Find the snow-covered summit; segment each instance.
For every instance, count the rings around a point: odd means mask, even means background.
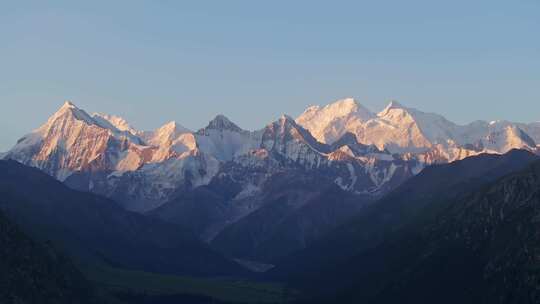
[[[236,132],[241,132],[245,131],[243,130],[225,116],[221,114],[220,114],[215,117],[215,118],[211,120],[205,128],[199,130],[198,133],[204,133],[208,131],[209,130],[220,130],[222,131],[226,130]]]
[[[301,115],[297,118],[297,122],[312,133],[319,141],[332,144],[348,132],[355,135],[360,143],[367,145],[375,145],[381,150],[387,149],[393,153],[404,153],[408,152],[417,153],[428,151],[432,149],[445,150],[445,154],[449,154],[451,150],[461,149],[462,147],[480,142],[500,128],[512,125],[525,132],[529,131],[533,135],[528,137],[533,140],[518,140],[520,132],[499,132],[496,137],[498,142],[486,145],[495,148],[490,152],[504,153],[513,148],[523,148],[536,151],[535,137],[540,137],[540,128],[535,128],[533,124],[528,125],[497,122],[492,123],[482,122],[476,122],[466,125],[458,125],[435,113],[429,113],[405,106],[396,101],[392,101],[381,111],[376,115],[369,115],[369,110],[362,111],[365,115],[357,115],[358,111],[351,100],[341,100],[322,107],[310,107]],[[347,109],[342,112],[328,109]]]
[[[452,161],[483,152],[502,153],[515,148],[537,151],[540,140],[540,123],[526,124],[498,120],[493,123],[478,121],[465,125],[458,125],[437,114],[424,112],[392,101],[380,112],[375,114],[352,98],[346,98],[327,105],[309,107],[296,120],[285,114],[263,128],[254,132],[243,130],[223,115],[218,115],[208,123],[206,127],[194,132],[173,121],[167,123],[153,131],[138,131],[120,116],[101,114],[90,115],[71,102],[66,102],[39,128],[23,137],[3,156],[38,168],[67,183],[77,181],[77,189],[93,191],[110,197],[123,196],[125,204],[135,204],[127,209],[145,210],[158,206],[180,190],[210,183],[216,174],[237,168],[246,185],[259,185],[272,174],[289,170],[316,170],[322,176],[333,178],[344,190],[362,193],[378,193],[393,186],[406,177],[417,173],[427,164]],[[251,176],[259,176],[254,180],[247,180]]]
[[[56,122],[61,119],[66,120],[78,120],[88,124],[97,124],[97,122],[87,113],[84,110],[80,109],[74,104],[70,101],[65,101],[63,105],[48,119],[47,123],[42,126],[43,129],[49,128]]]
[[[311,132],[320,142],[331,143],[336,140],[344,134],[345,125],[351,126],[360,124],[375,117],[373,113],[352,98],[346,98],[322,107],[320,106],[314,106],[310,107],[296,119],[296,122]]]
[[[268,125],[263,129],[261,147],[273,154],[283,158],[288,161],[298,163],[310,167],[315,167],[319,165],[324,157],[322,154],[328,152],[327,146],[317,141],[311,134],[311,133],[295,122],[293,118],[287,115],[282,115],[278,120]]]
[[[320,106],[314,106],[308,107],[304,113],[300,116],[306,115],[307,117],[314,115],[323,116],[331,120],[338,117],[343,117],[351,114],[352,113],[364,120],[370,119],[375,116],[373,113],[363,106],[357,101],[353,98],[344,98],[322,107]]]
[[[395,100],[390,100],[387,106],[380,112],[379,112],[377,116],[383,116],[387,113],[392,110],[396,110],[397,109],[406,111],[410,109],[406,107],[397,101]]]
[[[138,135],[138,131],[134,128],[123,118],[119,116],[106,114],[102,113],[93,113],[92,116],[93,119],[103,125],[108,124],[109,124],[113,127],[121,131],[125,131],[130,133],[134,135]]]
[[[152,137],[148,141],[149,143],[157,145],[176,139],[180,135],[184,133],[190,133],[192,132],[175,121],[170,121],[152,132]]]
[[[260,134],[256,132],[250,132],[242,129],[226,117],[220,114],[210,121],[207,126],[201,129],[195,133],[198,148],[204,153],[212,156],[221,161],[231,161],[235,156],[246,153],[252,149],[257,148],[260,143]]]
[[[138,144],[139,139],[126,132],[122,132],[110,125],[94,119],[88,113],[74,105],[72,102],[67,101],[46,122],[36,130],[20,139],[14,147],[7,153],[6,158],[14,159],[26,164],[38,167],[51,175],[63,180],[76,171],[85,170],[109,170],[116,167],[118,156],[128,150],[130,146]],[[134,170],[138,165],[132,162]]]

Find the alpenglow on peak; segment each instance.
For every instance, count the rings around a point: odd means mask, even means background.
[[[61,108],[76,108],[76,107],[73,103],[73,102],[69,100],[65,100],[64,103]]]

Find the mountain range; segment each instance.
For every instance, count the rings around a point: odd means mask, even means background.
[[[3,157],[38,168],[76,190],[87,191],[110,198],[126,209],[184,226],[204,240],[233,256],[269,262],[305,246],[372,202],[377,200],[430,165],[449,162],[484,153],[504,153],[514,149],[523,149],[536,153],[539,149],[536,142],[540,142],[540,123],[523,124],[504,121],[490,122],[477,121],[466,125],[457,125],[438,115],[406,107],[394,101],[378,114],[374,114],[355,100],[348,98],[323,106],[312,106],[295,119],[285,115],[256,131],[245,131],[220,114],[198,131],[192,131],[175,122],[170,122],[153,131],[138,131],[121,117],[99,113],[89,114],[68,101],[39,128],[21,138]],[[343,205],[330,215],[316,202],[326,195],[321,189],[329,189],[342,198]],[[284,238],[296,235],[279,253],[266,250],[268,244]],[[265,225],[261,218],[270,221],[271,225]],[[288,187],[286,181],[294,183],[295,187]]]
[[[295,120],[286,115],[256,131],[245,131],[222,115],[218,115],[203,128],[194,132],[173,121],[153,131],[138,131],[125,120],[117,116],[96,113],[91,115],[68,101],[38,129],[23,137],[3,157],[36,167],[76,188],[87,190],[115,198],[128,209],[143,212],[156,208],[165,203],[183,187],[189,189],[208,184],[218,175],[229,174],[222,169],[232,164],[249,168],[267,166],[267,175],[293,165],[307,170],[334,169],[337,162],[348,170],[336,170],[335,183],[345,190],[360,193],[381,194],[401,179],[395,175],[415,175],[425,166],[434,163],[449,162],[482,153],[505,153],[512,149],[538,150],[536,142],[540,142],[540,123],[523,124],[504,121],[485,122],[477,121],[463,126],[452,123],[442,116],[405,107],[394,101],[378,114],[374,114],[352,98],[337,101],[324,107],[311,106]],[[260,176],[258,181],[250,180],[244,187],[244,194],[259,187],[264,178]]]
[[[36,285],[50,278],[54,284],[45,286],[61,301],[83,295],[94,288],[76,269],[78,264],[169,276],[252,278],[281,282],[302,296],[297,301],[328,303],[343,302],[392,303],[396,302],[485,303],[538,303],[537,243],[538,177],[540,123],[487,122],[478,121],[465,125],[454,124],[440,115],[409,108],[393,101],[382,111],[375,114],[350,97],[324,106],[311,106],[295,119],[285,114],[256,131],[244,130],[220,114],[196,132],[172,121],[153,131],[139,131],[121,117],[99,113],[89,114],[68,101],[41,126],[20,139],[12,149],[0,155],[0,227],[0,241],[27,257],[28,267],[19,268],[17,257],[9,250],[0,251],[16,281],[37,270]],[[23,297],[19,291],[1,296]],[[77,265],[72,265],[63,254],[73,257]],[[0,281],[15,282],[4,275]]]

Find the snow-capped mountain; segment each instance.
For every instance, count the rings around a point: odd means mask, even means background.
[[[309,130],[315,138],[324,143],[332,143],[349,130],[353,130],[364,122],[376,117],[377,116],[351,98],[347,98],[322,107],[318,106],[312,106],[306,109],[303,114],[298,117],[296,121],[305,128]]]
[[[504,121],[490,122],[477,121],[467,125],[456,125],[438,114],[427,113],[392,102],[378,114],[373,113],[353,99],[347,98],[322,107],[316,106],[310,107],[295,120],[285,115],[258,131],[243,130],[223,115],[219,115],[195,133],[176,122],[170,122],[152,131],[139,131],[119,116],[103,114],[90,115],[70,102],[66,103],[39,128],[20,139],[14,147],[3,156],[39,168],[74,188],[98,193],[116,199],[129,210],[144,211],[154,209],[182,193],[210,183],[216,178],[229,179],[239,186],[237,199],[256,196],[271,176],[287,171],[310,172],[328,177],[343,190],[359,194],[380,195],[422,170],[428,164],[451,161],[485,152],[502,153],[515,148],[535,151],[540,137],[540,123],[522,124]]]
[[[16,144],[4,157],[37,167],[49,174],[81,190],[92,191],[112,197],[123,197],[122,202],[129,198],[133,198],[132,206],[125,205],[129,209],[145,210],[168,199],[167,194],[174,192],[181,185],[188,183],[193,186],[206,183],[217,170],[217,162],[210,156],[203,156],[197,148],[194,136],[190,131],[174,123],[170,123],[152,132],[142,132],[132,129],[122,118],[99,114],[91,116],[70,102],[65,102],[63,106],[54,114],[41,127],[22,138]]]
[[[306,167],[315,168],[319,166],[321,162],[325,157],[323,153],[329,152],[326,146],[318,142],[308,131],[301,127],[289,116],[283,115],[277,121],[270,124],[264,129],[262,137],[261,147],[271,153],[282,158],[286,161],[293,162]]]
[[[151,162],[161,162],[173,158],[178,158],[184,153],[196,149],[196,141],[191,131],[175,122],[174,120],[153,131],[139,132],[140,135],[147,145],[151,146],[153,151],[152,155]]]
[[[306,246],[420,172],[430,164],[445,163],[486,152],[503,153],[515,148],[538,152],[537,144],[540,140],[540,123],[527,124],[504,121],[485,122],[478,121],[465,125],[458,125],[437,114],[424,112],[392,102],[377,115],[350,98],[324,106],[312,106],[296,119],[284,115],[259,130],[252,131],[244,130],[223,115],[218,115],[199,131],[192,131],[173,120],[152,131],[139,131],[121,117],[107,114],[89,114],[68,101],[40,127],[19,140],[11,150],[0,156],[39,168],[74,189],[96,193],[113,199],[126,209],[139,212],[189,228],[216,249],[235,257],[269,262]]]
[[[372,113],[353,99],[344,99],[323,107],[310,107],[295,120],[310,131],[319,141],[331,144],[347,132],[354,134],[362,144],[374,145],[381,149],[386,149],[393,153],[439,154],[443,159],[439,161],[451,161],[482,152],[503,153],[515,148],[536,151],[536,141],[540,141],[539,124],[525,124],[506,122],[489,122],[478,121],[465,125],[458,125],[437,114],[424,112],[404,106],[394,101],[390,102],[388,106],[376,115]],[[527,131],[533,134],[528,136]]]
[[[261,132],[250,132],[242,129],[232,122],[226,117],[223,115],[217,115],[207,126],[197,131],[194,135],[196,138],[198,148],[203,152],[213,156],[221,161],[231,161],[235,156],[247,153],[253,149],[258,148],[261,138]]]
[[[144,160],[144,154],[140,146],[141,142],[139,138],[128,132],[119,130],[111,124],[93,118],[83,110],[79,109],[70,102],[65,102],[63,106],[40,127],[36,130],[20,139],[14,147],[4,156],[38,168],[59,179],[63,180],[76,171],[129,170],[136,170]]]
[[[134,135],[137,135],[137,130],[136,130],[124,119],[122,117],[100,113],[94,113],[93,115],[92,113],[92,118],[97,121],[101,124],[103,125],[110,124],[115,128],[121,131],[125,131],[129,132]]]
[[[252,204],[257,204],[257,200],[252,198],[265,191],[268,182],[276,175],[283,174],[289,176],[319,176],[320,181],[327,180],[344,190],[356,194],[380,195],[391,189],[419,171],[424,166],[416,159],[405,159],[396,155],[392,155],[387,151],[381,151],[373,146],[367,146],[360,144],[352,134],[348,133],[334,145],[328,145],[317,141],[309,132],[299,125],[290,116],[284,115],[276,121],[266,126],[262,131],[262,139],[259,148],[238,156],[231,161],[223,165],[218,176],[229,180],[238,185],[240,189],[233,200],[242,201],[249,197]],[[231,206],[243,206],[242,203],[232,203]]]

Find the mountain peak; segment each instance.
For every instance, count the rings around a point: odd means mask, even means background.
[[[176,129],[177,125],[178,126],[177,122],[173,120],[174,121],[170,121],[166,123],[158,129],[164,129],[164,130],[166,129],[171,130]]]
[[[203,130],[219,130],[223,131],[225,130],[237,132],[242,132],[243,130],[225,116],[222,114],[218,114],[209,123]]]
[[[344,98],[336,101],[322,107],[316,106],[310,107],[296,119],[297,123],[311,132],[315,138],[322,142],[331,143],[338,139],[343,133],[345,126],[349,124],[354,125],[359,125],[377,117],[370,110],[363,106],[353,98]]]
[[[165,134],[175,134],[191,132],[189,130],[175,121],[174,120],[168,122],[156,130],[156,133]]]
[[[359,142],[355,134],[350,132],[347,132],[343,135],[330,146],[332,150],[337,150],[342,148],[340,147],[347,147],[353,151],[355,155],[361,155],[369,153],[384,153],[380,150],[374,145],[366,145]]]
[[[71,117],[68,119],[75,119],[90,124],[97,124],[95,120],[88,114],[83,110],[79,108],[73,103],[70,101],[65,101],[58,111],[53,114],[49,119],[45,126],[49,126],[57,120],[62,117]]]
[[[303,129],[301,130],[305,129],[297,123],[295,119],[290,116],[286,114],[282,114],[279,118],[278,120],[273,123],[274,124],[278,125],[282,130],[291,129]]]
[[[280,122],[294,123],[295,122],[293,118],[286,114],[282,114],[279,119]]]
[[[311,121],[317,121],[316,125],[321,127],[321,123],[324,125],[331,123],[334,119],[344,118],[359,119],[363,122],[375,117],[375,116],[370,110],[363,106],[356,100],[353,98],[346,98],[338,100],[323,107],[317,106],[312,106],[308,108],[297,118],[297,122],[302,125],[305,125],[311,127],[317,127],[315,126],[311,126]]]
[[[285,114],[284,114],[279,117],[279,119],[267,125],[262,134],[261,148],[271,151],[277,152],[278,154],[285,155],[289,158],[302,162],[307,161],[309,162],[316,158],[320,157],[319,153],[325,153],[329,152],[327,146],[319,142],[305,129],[301,126],[297,124],[293,118]],[[309,157],[305,156],[307,155],[312,155]]]
[[[417,112],[416,110],[409,108],[394,100],[390,100],[389,104],[380,112],[376,115],[379,117],[392,117],[397,115],[400,116],[410,116]]]
[[[401,109],[405,110],[408,109],[397,101],[395,100],[390,100],[389,104],[386,107],[383,111],[384,112],[386,112],[392,109]]]
[[[334,106],[342,108],[353,108],[359,106],[359,104],[355,99],[351,97],[349,97],[342,99],[338,100],[331,104],[330,105],[330,106]]]
[[[533,148],[533,150],[537,146],[535,142],[530,136],[517,126],[513,125],[510,125],[504,128],[505,132],[506,138],[505,138],[508,146],[503,150],[509,150],[513,147],[519,147],[525,149],[529,148]],[[490,134],[487,139],[491,142],[495,142],[496,135]]]
[[[125,131],[135,135],[137,132],[125,119],[119,116],[106,114],[102,113],[93,113],[92,118],[102,125],[106,125],[104,126],[110,125],[120,131]]]
[[[70,100],[66,100],[62,106],[61,109],[70,108],[77,108]]]
[[[295,121],[293,118],[288,115],[284,114],[282,114],[278,119],[268,124],[265,129],[266,131],[270,131],[271,129],[271,133],[278,134],[283,134],[291,132],[291,130],[295,130],[302,129]]]
[[[350,97],[348,98],[341,99],[325,106],[321,109],[321,113],[328,117],[328,119],[333,119],[337,117],[342,117],[350,115],[358,116],[362,120],[367,120],[374,117],[374,115],[370,110],[363,106],[355,99]]]
[[[63,113],[68,112],[72,112],[76,111],[77,112],[81,111],[81,109],[77,107],[74,103],[68,100],[66,100],[62,105],[56,112],[55,114]]]

